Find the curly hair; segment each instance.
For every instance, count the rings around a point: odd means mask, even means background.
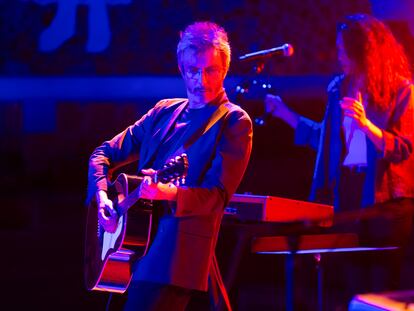
[[[186,27],[186,29],[180,33],[180,40],[177,47],[177,55],[179,66],[181,66],[181,60],[183,52],[188,48],[192,48],[198,51],[202,51],[211,47],[215,48],[220,52],[226,73],[230,67],[231,50],[227,33],[222,27],[212,22],[205,21],[203,22],[196,22]]]
[[[348,56],[356,65],[356,74],[362,76],[364,83],[365,91],[367,92],[369,100],[368,107],[384,111],[388,110],[393,99],[404,80],[411,80],[411,72],[408,60],[403,48],[397,41],[390,30],[384,23],[373,17],[365,14],[348,15],[343,22],[338,24],[337,32],[342,34],[345,50]]]

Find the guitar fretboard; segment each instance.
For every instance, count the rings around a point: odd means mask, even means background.
[[[124,215],[132,205],[134,205],[139,199],[139,187],[138,187],[135,189],[125,197],[125,199],[118,203],[118,209],[117,211],[119,215],[120,216]]]

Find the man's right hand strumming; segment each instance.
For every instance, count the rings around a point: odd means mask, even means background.
[[[96,197],[98,209],[98,215],[99,223],[101,224],[105,231],[112,233],[116,231],[118,219],[117,213],[113,207],[113,203],[108,197],[106,191],[100,190],[96,193]]]
[[[275,117],[279,118],[283,120],[291,126],[291,127],[296,128],[299,121],[299,115],[290,109],[282,100],[278,95],[267,94],[264,101],[265,103],[265,109],[266,113],[271,113]]]

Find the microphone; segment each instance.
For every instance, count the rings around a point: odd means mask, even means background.
[[[275,55],[285,56],[288,57],[292,56],[294,52],[294,47],[290,44],[286,43],[281,46],[275,47],[270,49],[262,50],[246,54],[239,57],[239,61],[254,60],[269,57]]]

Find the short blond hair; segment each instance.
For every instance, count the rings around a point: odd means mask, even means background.
[[[184,51],[189,48],[193,49],[196,51],[204,51],[209,48],[214,48],[220,53],[223,63],[225,66],[225,72],[226,74],[230,66],[231,50],[227,33],[222,27],[212,22],[196,22],[184,28],[186,29],[180,33],[180,40],[177,47],[177,53],[178,65],[182,70],[182,56]]]

